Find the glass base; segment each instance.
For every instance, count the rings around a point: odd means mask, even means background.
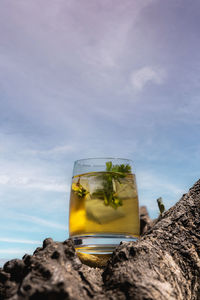
[[[70,237],[73,239],[75,247],[77,253],[95,255],[107,255],[111,254],[114,250],[120,243],[122,240],[123,242],[136,241],[137,239],[138,238],[131,236],[127,235],[103,234],[96,234],[94,235],[74,236]]]

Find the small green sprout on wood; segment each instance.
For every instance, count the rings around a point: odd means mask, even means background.
[[[162,216],[163,212],[164,214],[165,208],[162,198],[163,197],[159,197],[157,200],[158,205],[160,212],[160,216]]]

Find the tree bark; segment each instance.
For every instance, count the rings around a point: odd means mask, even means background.
[[[119,299],[123,300],[127,299],[148,300],[154,299],[165,300],[200,300],[200,179],[181,199],[177,204],[166,212],[152,225],[150,221],[143,211],[143,223],[146,233],[136,242],[122,243],[117,247],[107,265],[104,269],[92,268],[81,263],[75,252],[72,241],[68,240],[62,243],[47,239],[43,242],[43,247],[37,248],[33,255],[25,255],[22,260],[12,260],[6,263],[0,271],[0,299],[19,300],[29,299],[33,300],[47,299],[51,300],[66,299],[74,300],[91,298],[99,300],[108,299],[112,300]]]

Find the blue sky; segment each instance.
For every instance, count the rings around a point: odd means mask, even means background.
[[[68,237],[68,206],[73,160],[90,157],[123,157],[132,159],[135,163],[135,168],[141,205],[146,205],[152,217],[156,217],[158,213],[156,198],[162,196],[167,208],[171,207],[199,177],[200,153],[199,135],[200,131],[200,102],[199,98],[200,86],[200,57],[199,20],[200,2],[183,0],[168,1],[154,0],[77,1],[67,0],[51,1],[43,0],[2,0],[0,6],[0,200],[1,209],[0,230],[0,262],[32,252],[48,236],[61,241]]]

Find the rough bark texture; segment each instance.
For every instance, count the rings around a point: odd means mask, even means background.
[[[152,225],[144,208],[141,224],[146,232],[137,242],[122,243],[114,252],[105,269],[92,268],[82,264],[76,256],[71,239],[64,242],[54,242],[50,239],[45,240],[42,248],[38,248],[32,256],[27,255],[21,260],[12,260],[6,263],[0,271],[0,299],[18,300],[27,299],[57,299],[99,299],[127,299],[148,300],[152,299],[167,300],[200,300],[200,179],[181,199],[177,204],[166,212]]]

